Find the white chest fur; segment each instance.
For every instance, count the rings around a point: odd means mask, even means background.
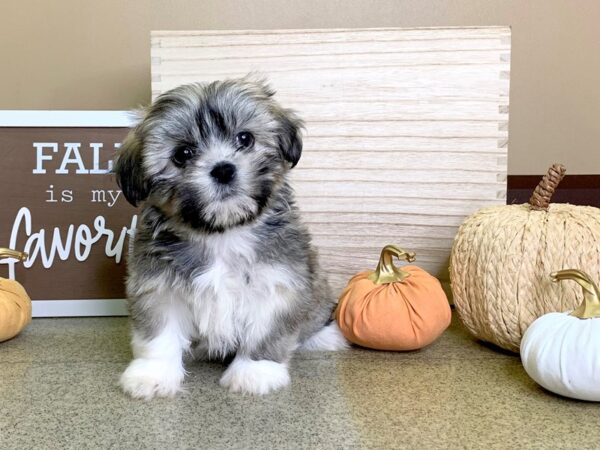
[[[293,299],[294,292],[292,274],[282,266],[260,263],[256,261],[253,236],[245,229],[227,232],[213,237],[204,245],[209,245],[213,258],[209,269],[193,280],[194,289],[193,298],[186,299],[191,311],[192,321],[192,334],[204,341],[212,355],[223,355],[243,346],[250,349],[259,344],[274,326],[274,319],[285,310]]]

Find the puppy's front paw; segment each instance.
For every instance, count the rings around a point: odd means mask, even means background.
[[[166,361],[157,359],[149,359],[139,358],[132,361],[120,378],[120,384],[124,392],[130,395],[134,398],[149,400],[156,396],[161,397],[171,397],[181,390],[181,384],[185,374],[182,367],[170,361]]]
[[[228,388],[231,392],[239,392],[259,395],[263,395],[282,388],[290,384],[290,378],[286,365],[272,361],[266,360],[261,360],[257,361],[241,358],[236,358],[226,370],[220,381],[221,386]]]

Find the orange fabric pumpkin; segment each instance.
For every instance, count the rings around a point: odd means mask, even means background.
[[[32,314],[32,307],[30,298],[21,284],[16,281],[2,278],[0,278],[0,342],[10,339],[22,331],[31,320]],[[17,258],[22,260],[26,258],[26,255],[22,253],[0,248],[0,258],[7,257]]]
[[[435,341],[450,324],[451,312],[448,300],[438,280],[418,266],[405,266],[401,269],[394,266],[392,259],[393,255],[408,262],[414,261],[415,254],[404,251],[392,245],[388,245],[382,250],[380,260],[376,270],[359,273],[351,279],[341,295],[335,314],[336,319],[343,334],[349,341],[365,347],[382,350],[413,350],[421,348]]]

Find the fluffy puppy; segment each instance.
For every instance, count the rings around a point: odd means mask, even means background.
[[[182,358],[186,350],[207,358],[235,356],[219,382],[232,391],[264,395],[290,383],[287,364],[296,348],[332,350],[347,346],[337,327],[330,319],[335,302],[311,244],[308,230],[302,225],[287,178],[289,170],[297,164],[302,153],[301,120],[291,111],[278,105],[270,87],[262,81],[245,78],[203,84],[183,85],[163,94],[148,108],[122,144],[114,165],[117,180],[127,200],[134,205],[143,204],[129,258],[127,288],[132,327],[133,360],[122,375],[120,383],[125,392],[137,398],[149,399],[155,396],[171,396],[179,391],[185,374]]]

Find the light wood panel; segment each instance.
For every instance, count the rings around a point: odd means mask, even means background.
[[[418,264],[439,277],[447,287],[448,256],[455,232],[465,216],[484,206],[505,203],[506,193],[510,52],[510,29],[502,27],[464,28],[231,31],[157,31],[152,33],[152,97],[180,84],[242,76],[252,71],[264,73],[278,92],[277,97],[284,105],[296,109],[307,122],[303,157],[291,174],[301,210],[337,292],[352,274],[375,265],[381,246],[391,242],[417,252]]]

